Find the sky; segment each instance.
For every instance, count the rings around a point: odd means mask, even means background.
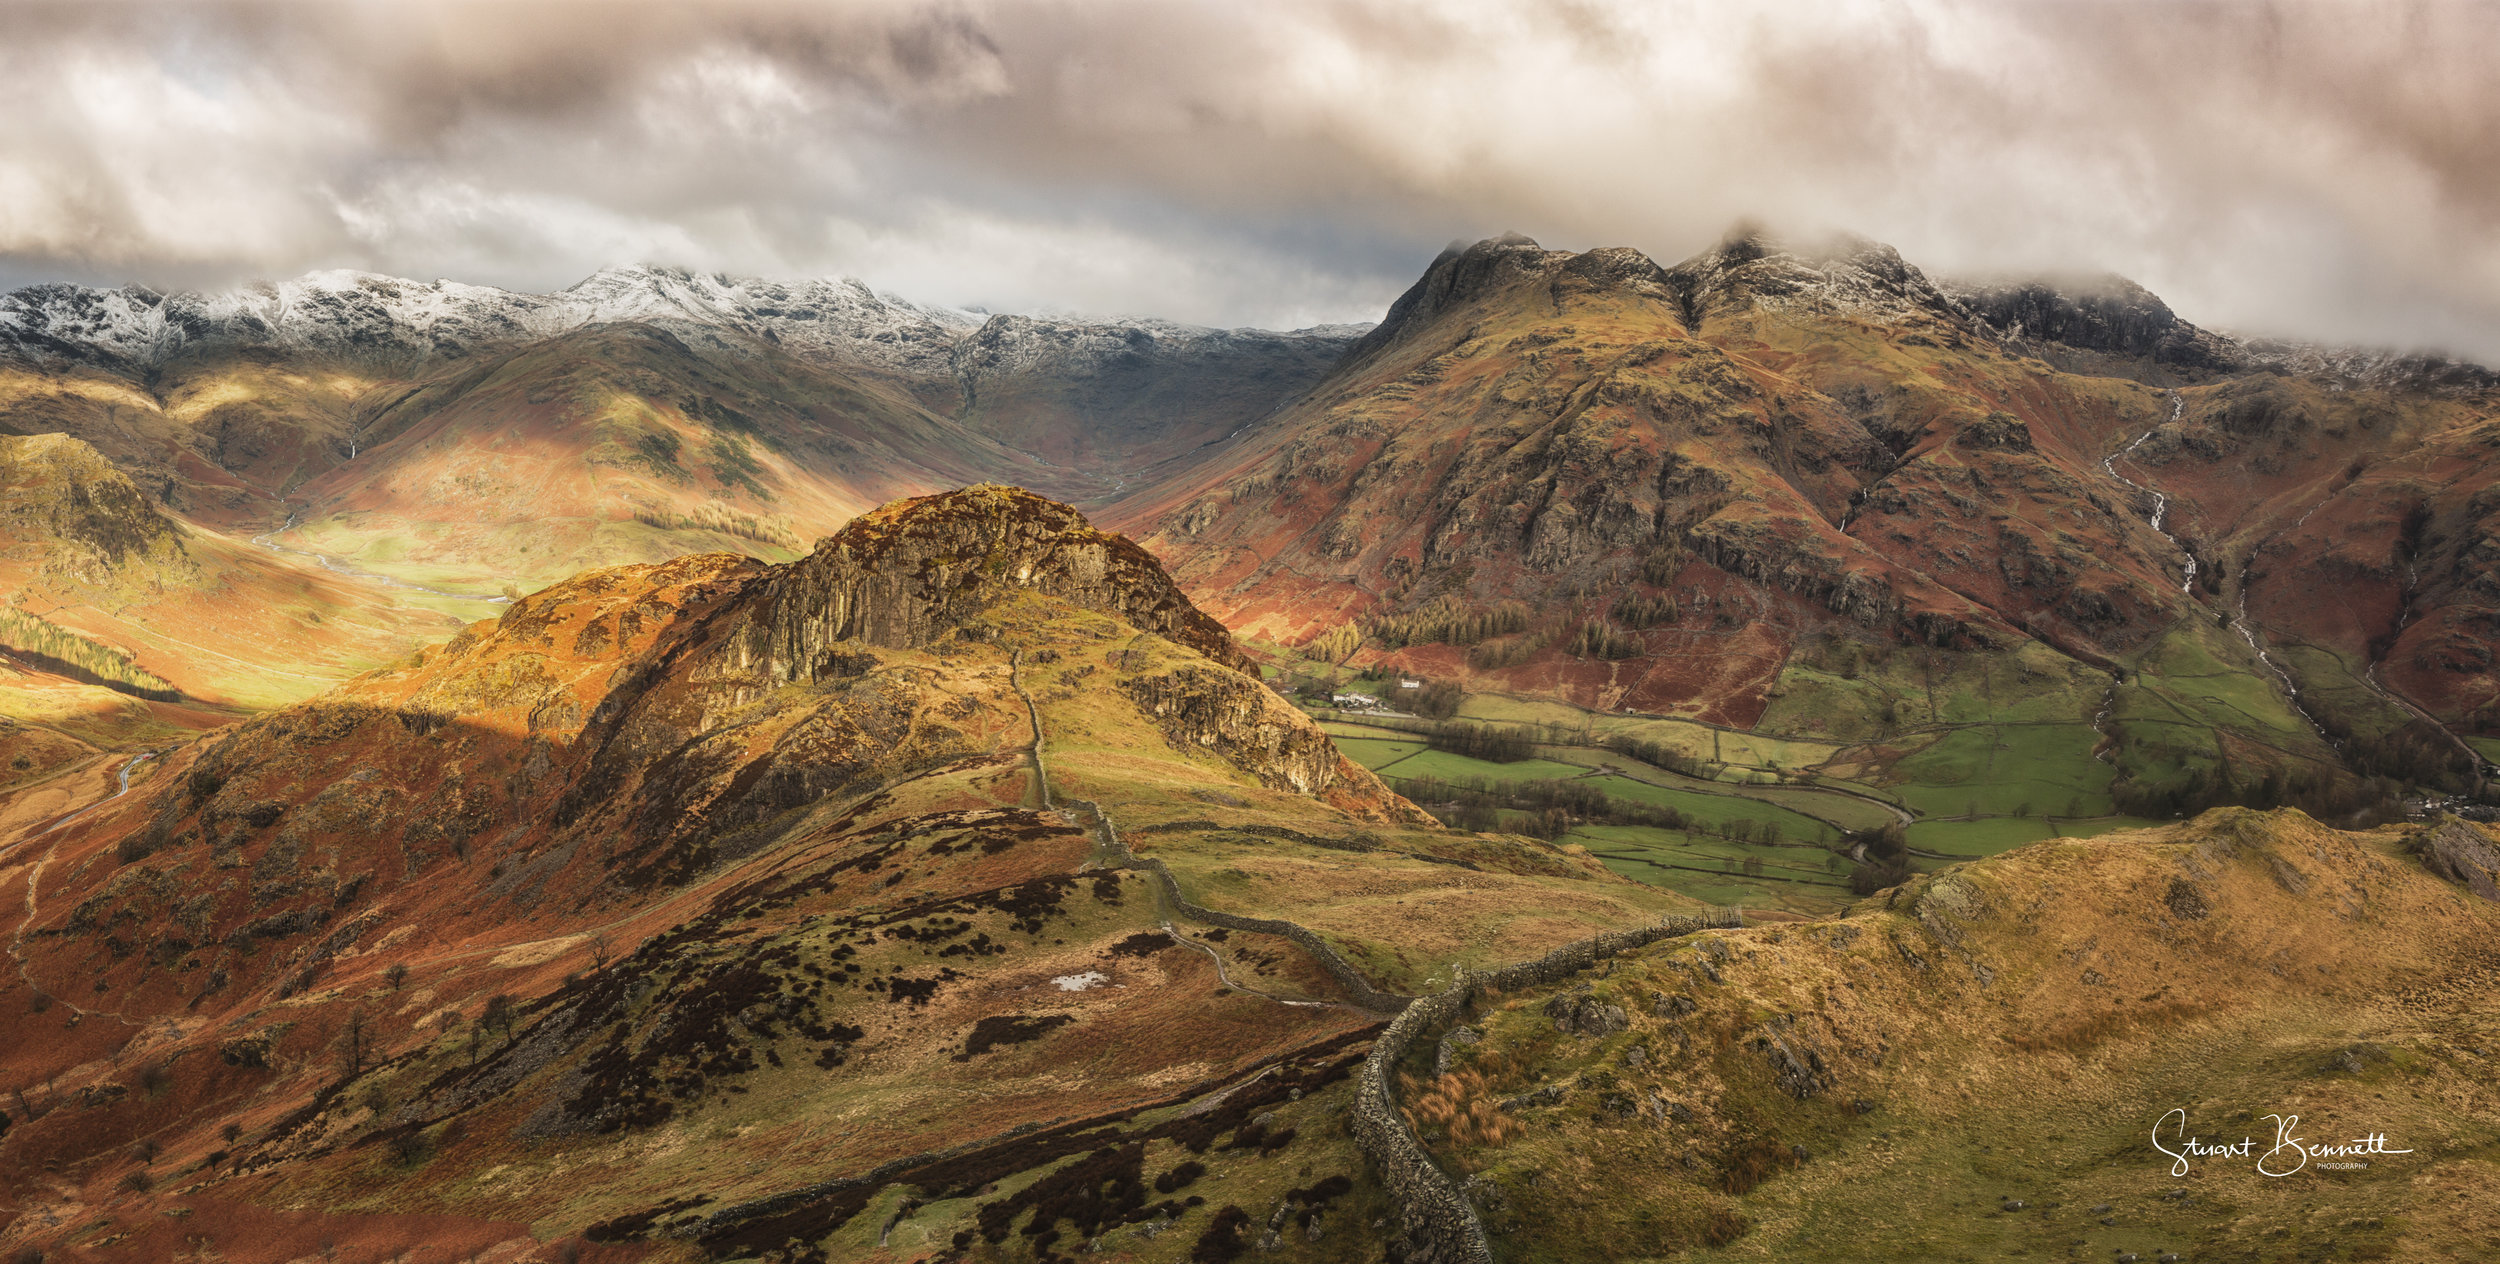
[[[1286,327],[1375,318],[1447,242],[1520,230],[1557,249],[1629,244],[1672,264],[1749,219],[1798,238],[1848,231],[1891,243],[1933,275],[1972,277],[2127,274],[2203,325],[2246,333],[2442,350],[2500,363],[2500,74],[2500,5],[2087,2],[1458,0],[722,3],[18,3],[0,14],[0,285],[53,281],[208,288],[337,266],[548,291],[611,264],[649,262],[776,277],[850,275],[923,302]]]

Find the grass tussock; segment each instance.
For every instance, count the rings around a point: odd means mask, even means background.
[[[1512,1138],[1522,1125],[1501,1110],[1490,1075],[1472,1070],[1458,1070],[1424,1081],[1410,1074],[1401,1076],[1401,1108],[1410,1126],[1428,1141],[1443,1140],[1458,1150],[1500,1146]]]

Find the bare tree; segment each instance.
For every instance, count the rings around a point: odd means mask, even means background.
[[[352,1079],[361,1074],[369,1049],[369,1041],[366,1018],[362,1010],[351,1013],[342,1042],[342,1061],[345,1067],[347,1078]]]
[[[594,969],[603,969],[613,955],[613,944],[608,934],[604,931],[593,932],[589,938],[588,945],[594,964]]]

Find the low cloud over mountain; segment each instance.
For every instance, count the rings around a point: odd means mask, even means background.
[[[1700,6],[1368,2],[1245,6],[932,4],[655,6],[391,4],[334,9],[225,5],[17,8],[1,18],[0,285],[59,279],[206,286],[333,265],[548,290],[622,258],[775,274],[844,273],[943,303],[1119,312],[1288,328],[1373,314],[1444,240],[1510,226],[1560,244],[1626,243],[1681,258],[1745,214],[1803,233],[1846,223],[1952,274],[2118,271],[2139,278],[2207,327],[2500,355],[2499,94],[2479,68],[2500,17],[2473,6],[1784,6],[1754,14]]]

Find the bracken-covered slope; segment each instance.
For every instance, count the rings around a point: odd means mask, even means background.
[[[2300,353],[2201,331],[2128,284],[1939,286],[1889,248],[1858,241],[1806,252],[1742,233],[1669,270],[1630,250],[1549,251],[1512,236],[1445,252],[1327,381],[1293,407],[1103,512],[1167,560],[1193,598],[1248,638],[1292,648],[1350,623],[1368,639],[1351,661],[1464,680],[1469,689],[1864,742],[1898,733],[1897,712],[1934,710],[1938,678],[2006,665],[2077,726],[2089,721],[2139,788],[2194,765],[2136,802],[2209,802],[2268,784],[2344,784],[2366,772],[2467,789],[2482,760],[2441,725],[2472,733],[2500,723],[2486,431],[2500,422],[2500,392],[2489,372],[2430,360]],[[1917,649],[1925,694],[1871,691],[1833,667],[1850,646]],[[2260,696],[2262,719],[2201,706],[2178,678],[2221,672]]]
[[[1071,1258],[1082,1242],[1118,1232],[1146,1258],[1184,1259],[1261,1235],[1249,1216],[1296,1215],[1293,1256],[1334,1259],[1376,1250],[1364,1227],[1388,1212],[1341,1121],[1382,997],[1690,905],[1612,875],[1577,849],[1445,830],[1340,755],[1314,725],[1239,668],[1227,640],[1136,547],[1027,492],[980,486],[872,512],[792,565],[717,554],[589,573],[530,596],[438,647],[132,768],[126,796],[102,775],[84,800],[0,834],[1,1012],[0,1101],[0,1246],[80,1260],[211,1252],[234,1262],[421,1250],[506,1259]]]
[[[2104,1260],[2486,1259],[2500,1249],[2500,1003],[2495,1003],[2500,852],[2483,830],[2461,823],[2344,834],[2289,811],[2218,810],[2183,825],[2089,841],[2049,842],[1915,879],[1824,922],[1706,933],[1649,946],[1565,981],[1478,996],[1453,1025],[1420,1033],[1400,1079],[1400,1105],[1439,1169],[1463,1188],[1496,1258],[1568,1261],[1658,1257],[1816,1261],[2084,1258]],[[2461,883],[2440,856],[2474,855]]]
[[[397,593],[224,537],[175,518],[95,449],[76,438],[55,434],[0,438],[0,639],[16,669],[0,692],[0,711],[78,744],[129,747],[233,719],[232,707],[272,705],[301,698],[457,628],[455,618],[403,602]]]
[[[2093,381],[2069,391],[1970,333],[1953,303],[1884,248],[1812,260],[1741,238],[1670,273],[1633,251],[1554,252],[1508,237],[1444,255],[1320,390],[1191,475],[1117,506],[1113,519],[1143,530],[1195,595],[1236,628],[1295,640],[1349,617],[1413,608],[1448,595],[1475,605],[1508,598],[1601,619],[1624,592],[1677,600],[1694,615],[1642,635],[1646,654],[1618,664],[1547,653],[1507,677],[1596,705],[1688,710],[1749,724],[1799,631],[1841,621],[1951,645],[2000,645],[2037,623],[2087,654],[2129,646],[2166,622],[2182,601],[2163,577],[2170,550],[2118,494],[2086,476],[2109,435],[2153,416],[2160,402],[2141,386]]]

